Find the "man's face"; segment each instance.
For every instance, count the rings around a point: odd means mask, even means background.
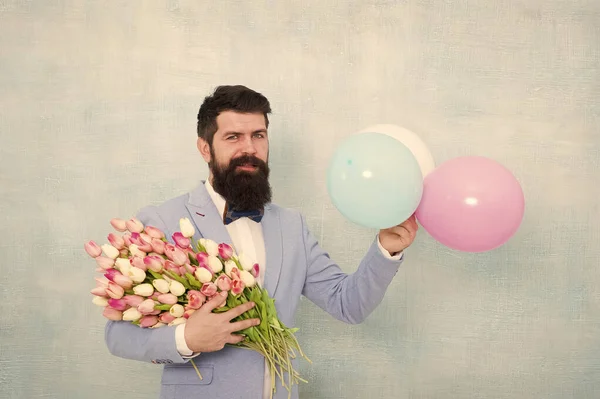
[[[225,198],[233,209],[240,210],[248,210],[261,208],[271,200],[271,190],[268,180],[269,173],[268,162],[268,139],[264,115],[258,113],[254,114],[243,114],[231,111],[224,111],[216,118],[218,129],[214,136],[212,146],[202,139],[198,138],[198,147],[204,159],[208,162],[212,178],[211,182],[215,190]]]

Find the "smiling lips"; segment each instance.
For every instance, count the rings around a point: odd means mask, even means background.
[[[257,169],[257,166],[253,164],[249,163],[248,163],[241,165],[236,168],[242,170],[247,171],[253,171]]]

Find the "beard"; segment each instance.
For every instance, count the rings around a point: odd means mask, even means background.
[[[262,209],[266,204],[270,202],[272,193],[268,179],[270,171],[268,164],[258,158],[250,155],[245,155],[232,159],[227,166],[219,165],[211,148],[212,156],[209,166],[213,176],[213,180],[212,184],[215,191],[225,198],[228,204],[228,209],[238,211],[246,211]],[[238,166],[244,166],[251,165],[257,168],[253,171],[236,170]]]

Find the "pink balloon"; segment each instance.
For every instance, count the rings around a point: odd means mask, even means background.
[[[482,157],[457,157],[440,165],[425,178],[422,199],[416,211],[417,220],[431,236],[442,244],[453,249],[468,252],[485,252],[501,246],[513,236],[521,224],[524,213],[524,195],[520,184],[509,170],[495,161]]]

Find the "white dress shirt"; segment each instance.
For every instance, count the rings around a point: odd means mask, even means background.
[[[263,286],[265,271],[267,266],[266,261],[265,248],[262,225],[248,218],[244,217],[237,220],[225,226],[232,241],[233,247],[236,254],[243,254],[249,260],[259,264],[259,275],[257,279],[259,285]],[[176,344],[178,352],[185,358],[191,358],[199,355],[192,352],[186,344],[184,336],[185,323],[177,326],[176,331]],[[225,209],[226,203],[225,199],[214,190],[208,179],[205,181],[205,186],[215,205],[220,215],[223,215]],[[270,396],[270,385],[271,387],[270,373],[265,360],[265,374],[263,398],[268,399]],[[388,251],[384,249],[378,239],[379,247],[384,256],[388,258],[398,260],[402,258],[402,253],[391,256]]]

